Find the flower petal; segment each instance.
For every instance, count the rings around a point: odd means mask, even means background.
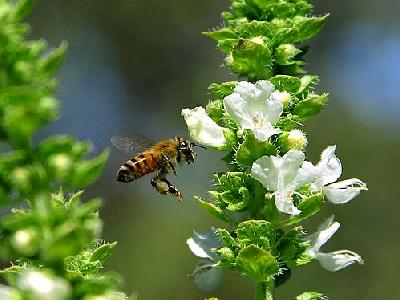
[[[181,113],[185,120],[189,130],[190,136],[197,142],[203,145],[213,147],[219,147],[225,145],[226,141],[223,131],[222,127],[218,126],[207,114],[203,107],[197,107],[193,109],[183,109]]]
[[[318,253],[316,258],[320,263],[322,267],[329,271],[334,272],[344,268],[352,264],[356,263],[363,264],[363,260],[361,256],[354,252],[347,250],[342,250],[328,253]]]
[[[351,178],[353,179],[349,179],[328,185],[323,188],[323,192],[329,201],[335,204],[341,204],[346,203],[355,198],[363,190],[367,190],[366,184],[359,179],[355,178]]]
[[[324,222],[319,226],[316,232],[306,237],[305,240],[309,242],[310,246],[307,251],[309,255],[314,256],[316,256],[319,250],[334,234],[339,228],[340,227],[340,223],[336,222],[334,222],[334,217],[333,215],[330,217]]]
[[[289,150],[283,157],[279,157],[271,156],[272,157],[265,156],[260,158],[253,163],[251,171],[251,175],[262,184],[266,188],[270,191],[277,191],[282,190],[288,187],[292,184],[298,173],[299,168],[305,158],[304,152],[297,150]]]
[[[201,258],[208,258],[214,261],[217,261],[219,257],[217,253],[213,252],[212,249],[222,247],[222,243],[220,241],[217,235],[216,230],[213,226],[207,230],[202,232],[198,232],[194,231],[194,236],[186,241],[187,244],[194,255]]]
[[[263,128],[257,128],[253,129],[255,136],[259,141],[265,141],[270,137],[275,134],[278,134],[282,132],[280,129],[273,127],[271,123],[269,123]]]
[[[244,98],[238,93],[233,93],[224,98],[223,102],[224,104],[224,109],[233,120],[237,124],[244,129],[253,129],[252,117],[248,111],[246,102]]]
[[[265,114],[267,120],[272,123],[275,123],[281,115],[283,111],[283,100],[286,95],[285,93],[277,92],[273,92],[269,98],[267,102]]]
[[[299,170],[298,174],[295,179],[295,184],[296,188],[302,187],[303,186],[307,184],[315,182],[318,178],[318,171],[316,167],[311,163],[305,160],[302,164],[301,168]],[[315,188],[319,190],[319,187]]]
[[[322,153],[320,162],[316,166],[318,170],[320,177],[320,183],[321,187],[334,182],[341,176],[342,172],[342,168],[340,160],[335,155],[336,146],[328,146]]]
[[[289,190],[282,190],[284,191],[279,191],[274,193],[275,199],[275,204],[277,208],[280,212],[286,213],[292,215],[297,215],[301,213],[301,212],[294,204],[291,198],[293,191]]]

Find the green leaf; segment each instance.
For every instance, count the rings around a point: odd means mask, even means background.
[[[271,142],[267,141],[261,142],[256,139],[253,133],[248,132],[245,136],[245,141],[241,144],[236,152],[236,162],[242,167],[248,167],[252,165],[254,161],[263,156],[276,155],[277,152],[275,146]]]
[[[227,247],[231,249],[234,249],[238,247],[238,246],[235,240],[226,229],[220,228],[218,228],[217,231],[219,237],[222,243]]]
[[[214,179],[218,187],[218,191],[210,191],[209,193],[214,200],[224,208],[233,211],[240,211],[246,208],[252,197],[249,186],[252,180],[248,174],[241,172],[228,172],[222,175],[216,174],[214,175]]]
[[[321,17],[308,17],[296,16],[293,20],[293,27],[297,29],[297,34],[290,37],[293,43],[304,41],[310,39],[320,32],[329,17],[329,13]]]
[[[301,85],[298,92],[300,94],[304,94],[302,93],[308,94],[318,82],[319,80],[318,76],[308,75],[306,75],[301,78]]]
[[[272,54],[267,42],[259,37],[249,39],[241,39],[235,46],[226,60],[226,64],[231,68],[233,72],[241,76],[246,76],[250,81],[254,81],[262,79],[270,79],[272,72]]]
[[[112,242],[114,243],[106,243],[98,247],[93,253],[90,259],[91,261],[95,261],[97,260],[103,263],[111,256],[115,249],[117,245],[117,242]]]
[[[55,75],[56,73],[59,69],[65,57],[65,56],[68,46],[67,42],[63,41],[60,45],[56,50],[52,52],[44,58],[41,61],[41,70],[50,77]]]
[[[291,130],[302,126],[302,119],[298,116],[289,114],[284,117],[279,118],[279,120],[275,123],[275,127],[277,127],[284,131],[289,131]]]
[[[316,292],[305,292],[295,298],[294,300],[320,300],[325,299],[324,295],[322,293]]]
[[[301,213],[298,215],[293,216],[288,219],[285,220],[280,222],[281,227],[282,226],[289,226],[298,223],[303,220],[304,220],[318,212],[321,208],[324,202],[324,196],[321,194],[316,194],[306,199],[299,204],[297,206],[300,211],[301,209]]]
[[[230,222],[229,218],[228,217],[222,210],[222,209],[213,204],[209,202],[203,201],[200,197],[196,196],[194,198],[201,206],[204,209],[212,215],[226,222]]]
[[[80,162],[76,167],[70,182],[71,187],[78,188],[88,185],[92,183],[99,177],[103,170],[109,155],[109,150],[104,150],[100,155],[93,159],[89,161]]]
[[[276,19],[272,21],[272,25],[276,28],[274,29],[277,33],[274,39],[274,44],[293,44],[301,42],[312,38],[322,29],[325,24],[327,20],[329,15],[327,15],[320,17],[313,17],[295,16],[294,18],[283,20],[285,19]]]
[[[276,89],[280,91],[286,91],[290,93],[295,94],[297,93],[301,85],[301,80],[297,77],[290,76],[284,75],[276,75],[270,79],[271,83],[273,83]]]
[[[238,83],[237,81],[228,81],[230,82],[225,82],[220,84],[214,83],[212,83],[209,87],[209,89],[213,91],[215,93],[221,98],[224,98],[229,95],[233,93],[234,90]]]
[[[279,254],[279,261],[287,263],[291,263],[291,261],[296,261],[306,251],[308,247],[307,243],[303,241],[304,232],[302,227],[298,226],[287,231],[279,238],[276,244],[276,250]]]
[[[250,245],[241,250],[238,255],[236,261],[236,266],[237,270],[245,275],[254,279],[258,281],[266,281],[272,276],[276,275],[279,271],[279,267],[278,263],[271,253],[260,248],[254,245]]]
[[[328,95],[326,92],[325,94],[319,95],[312,94],[310,95],[304,100],[298,103],[295,107],[293,111],[294,114],[298,116],[304,121],[312,117],[322,111],[322,109],[326,106],[328,99]]]
[[[247,246],[252,244],[257,246],[265,250],[270,250],[270,246],[274,244],[275,240],[275,226],[268,222],[263,220],[248,220],[250,221],[245,221],[239,224],[237,230],[237,239],[240,244]]]
[[[203,32],[204,35],[211,38],[212,39],[218,41],[228,39],[235,39],[237,38],[237,34],[233,32],[230,28],[226,28],[226,27],[218,30],[207,32]]]

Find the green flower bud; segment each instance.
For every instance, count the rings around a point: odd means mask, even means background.
[[[20,253],[25,256],[30,256],[34,255],[37,249],[37,232],[30,228],[29,229],[25,229],[16,231],[12,237],[11,239],[11,243],[15,250],[16,250]]]
[[[218,249],[218,253],[223,259],[228,261],[230,262],[234,262],[235,260],[235,255],[233,251],[229,248],[228,247],[225,247]]]
[[[29,169],[22,167],[18,167],[12,171],[10,175],[10,180],[14,186],[18,189],[25,190],[25,191],[30,189],[31,187],[31,173]]]
[[[51,155],[48,160],[48,164],[54,173],[56,177],[61,179],[66,177],[70,172],[72,167],[72,161],[69,155],[68,155],[64,153],[58,153],[60,154]]]
[[[290,150],[298,150],[303,151],[305,148],[307,144],[307,140],[306,136],[302,131],[297,129],[294,129],[289,132],[285,132],[279,136],[279,142],[281,146],[281,150],[286,153]]]
[[[300,50],[296,48],[293,44],[281,44],[275,51],[275,59],[279,65],[285,65],[292,64],[293,62],[293,58],[301,52]]]

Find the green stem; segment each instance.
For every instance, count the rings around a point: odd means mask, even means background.
[[[256,300],[273,300],[275,284],[273,279],[268,280],[270,281],[257,282],[256,285]]]

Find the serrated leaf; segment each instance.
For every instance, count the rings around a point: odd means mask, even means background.
[[[222,209],[213,204],[209,202],[203,201],[200,197],[196,196],[194,198],[200,205],[200,206],[212,215],[226,222],[230,222],[229,218],[228,217],[222,210]]]
[[[328,94],[326,93],[321,95],[317,95],[313,94],[308,96],[305,100],[299,102],[295,107],[293,111],[294,114],[298,116],[304,121],[312,117],[322,111],[322,110],[326,105],[328,101]]]
[[[298,91],[301,85],[301,81],[298,77],[283,75],[276,75],[270,79],[271,83],[273,83],[276,89],[280,91],[286,91],[290,93],[296,94]]]
[[[111,256],[115,249],[117,245],[117,242],[112,242],[114,243],[106,243],[97,248],[93,253],[90,259],[90,261],[99,261],[102,263],[103,263]]]
[[[224,98],[229,95],[233,93],[234,90],[238,83],[237,81],[232,81],[228,82],[225,82],[220,84],[214,83],[212,83],[209,87],[209,89],[213,91],[215,93],[221,98]]]
[[[225,246],[231,248],[229,249],[234,249],[238,247],[238,246],[235,240],[226,229],[220,228],[216,230],[221,241]]]
[[[239,224],[237,230],[237,239],[241,245],[249,245],[254,244],[265,250],[270,250],[270,245],[274,244],[275,240],[275,226],[268,222],[264,220],[248,220],[250,221],[245,221]]]
[[[276,155],[276,148],[271,142],[267,141],[261,142],[256,139],[253,133],[246,134],[244,142],[239,146],[236,155],[236,161],[240,166],[244,167],[248,167],[252,165],[254,161],[263,156]]]
[[[298,91],[299,94],[305,93],[309,93],[312,88],[317,84],[319,79],[318,76],[309,75],[305,75],[300,79],[301,81],[301,85]]]
[[[254,245],[250,245],[241,250],[238,255],[236,261],[236,266],[237,270],[245,275],[254,279],[258,281],[266,281],[272,276],[276,275],[279,271],[279,267],[278,263],[274,257],[271,253],[260,248]]]
[[[321,17],[313,17],[295,16],[294,18],[283,20],[284,19],[274,20],[273,19],[272,23],[275,27],[277,34],[274,39],[274,43],[279,44],[293,44],[307,40],[313,37],[322,29],[326,22],[329,16],[329,14]]]

